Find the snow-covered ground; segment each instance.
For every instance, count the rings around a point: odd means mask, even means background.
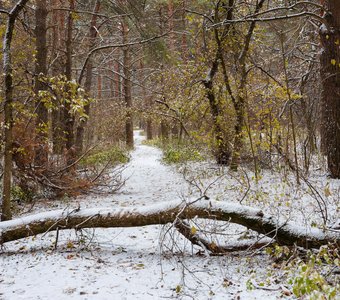
[[[220,257],[208,257],[197,254],[198,248],[192,248],[189,242],[162,226],[145,226],[147,227],[85,230],[81,232],[67,231],[60,232],[57,250],[53,247],[56,237],[55,232],[5,244],[0,255],[0,299],[159,299],[276,299],[281,296],[280,286],[273,283],[268,290],[259,287],[249,289],[254,278],[258,282],[275,279],[267,274],[272,267],[270,259],[262,253],[255,253],[245,256],[242,252]],[[161,164],[161,150],[142,144],[143,137],[140,131],[135,131],[135,149],[131,154],[131,159],[123,173],[126,183],[120,191],[113,195],[102,196],[92,195],[66,201],[50,202],[44,206],[40,203],[30,213],[69,206],[94,207],[114,207],[136,205],[145,205],[200,195],[199,189],[212,184],[207,194],[217,200],[231,200],[266,208],[272,212],[290,215],[292,211],[299,211],[292,218],[304,217],[305,222],[311,222],[308,216],[317,210],[318,205],[308,193],[307,189],[302,192],[280,178],[269,179],[265,178],[258,184],[254,184],[254,179],[228,174],[219,178],[226,171],[209,163],[192,164],[185,179],[175,168]],[[337,201],[328,195],[340,190],[336,182],[331,182],[325,187],[327,196],[323,197],[326,202]],[[333,215],[339,203],[331,203],[329,214]]]

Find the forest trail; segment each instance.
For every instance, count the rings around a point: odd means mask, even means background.
[[[158,148],[142,144],[145,139],[142,130],[134,130],[134,136],[135,148],[130,154],[130,160],[123,169],[121,176],[125,182],[121,189],[112,194],[101,194],[91,193],[85,196],[83,195],[79,196],[75,199],[71,198],[63,202],[50,201],[37,204],[30,213],[42,210],[48,203],[48,209],[64,208],[66,206],[88,208],[101,206],[102,207],[140,205],[144,206],[152,203],[169,201],[185,197],[191,193],[190,185],[186,182],[181,174],[176,171],[175,167],[169,166],[162,163],[162,151]]]
[[[157,148],[143,144],[145,137],[142,130],[134,130],[135,149],[131,153],[131,158],[122,175],[126,180],[125,184],[120,191],[113,196],[114,200],[121,204],[127,203],[131,205],[137,204],[144,205],[150,204],[152,202],[173,200],[178,198],[187,194],[189,188],[183,177],[175,171],[173,167],[167,166],[161,162],[162,156],[161,150]]]
[[[59,231],[58,246],[55,251],[56,232],[49,232],[33,239],[28,238],[6,244],[0,256],[0,299],[11,300],[62,299],[88,300],[124,299],[128,300],[169,299],[196,299],[200,300],[213,299],[277,299],[280,291],[247,290],[247,280],[255,270],[264,275],[265,269],[260,267],[267,258],[260,256],[255,256],[249,259],[238,256],[208,257],[193,255],[198,250],[191,247],[190,243],[177,234],[168,233],[165,241],[161,238],[165,232],[164,226],[151,226],[128,228],[89,229],[78,232],[71,230]],[[142,144],[144,137],[138,129],[135,133],[135,148],[131,153],[131,159],[122,174],[127,181],[118,193],[111,195],[91,195],[68,201],[55,201],[53,206],[49,205],[44,207],[40,204],[35,206],[33,211],[46,211],[59,207],[74,206],[79,203],[80,207],[147,205],[153,202],[173,200],[190,195],[190,186],[174,168],[161,163],[162,153],[159,149]]]

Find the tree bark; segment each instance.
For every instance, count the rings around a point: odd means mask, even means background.
[[[224,79],[224,83],[227,91],[232,100],[235,99],[231,90],[229,79],[223,54],[223,41],[225,38],[225,32],[229,31],[228,24],[221,37],[218,28],[214,28],[213,32],[217,49],[216,48],[216,53],[207,77],[203,82],[205,88],[205,92],[208,99],[213,122],[213,131],[216,144],[214,156],[218,164],[226,165],[229,163],[231,155],[231,148],[229,144],[228,139],[221,125],[221,120],[223,116],[220,105],[215,96],[213,84],[213,80],[218,71],[219,65],[221,65]],[[233,0],[230,0],[227,8],[227,19],[231,20],[233,16]],[[217,24],[220,20],[219,13],[221,3],[218,3],[215,8],[214,19]]]
[[[123,79],[124,85],[124,92],[125,106],[127,111],[126,114],[125,128],[126,138],[126,145],[132,149],[134,145],[133,132],[132,105],[132,95],[131,72],[131,54],[128,46],[123,49],[123,63],[124,81]],[[122,27],[123,39],[123,43],[128,43],[128,34],[129,30],[128,25],[127,18],[123,17]]]
[[[96,25],[97,21],[97,15],[99,11],[100,7],[100,0],[97,0],[95,4],[91,21],[90,25],[89,36],[89,52],[93,49],[95,45],[95,39],[97,35]],[[87,118],[82,118],[79,120],[79,124],[77,128],[76,139],[76,146],[77,156],[81,155],[83,148],[84,137],[85,127],[87,123]],[[88,62],[86,71],[84,89],[87,97],[91,96],[90,95],[92,85],[93,63],[91,57]],[[87,103],[84,108],[86,116],[89,116],[90,110],[90,103]],[[81,82],[78,83],[81,84]]]
[[[323,151],[327,157],[328,169],[332,178],[340,178],[340,51],[339,47],[340,35],[340,2],[336,0],[328,0],[328,9],[330,13],[325,13],[325,23],[320,29],[320,35],[322,47],[323,49],[320,56],[321,67],[320,71],[322,82],[321,109],[321,126],[322,148]]]
[[[52,44],[51,51],[51,55],[53,62],[51,66],[51,74],[55,77],[63,73],[64,63],[64,54],[60,54],[59,49],[62,49],[62,39],[65,35],[65,11],[53,10],[51,24],[48,25],[52,27],[52,34],[51,38]],[[51,131],[52,129],[53,154],[61,154],[63,149],[64,139],[64,130],[62,122],[64,120],[63,115],[63,110],[61,107],[60,99],[55,99],[53,104],[54,108],[51,113],[52,125]],[[61,6],[60,0],[53,0],[52,5],[53,7],[57,8]]]
[[[36,111],[37,115],[36,122],[36,135],[35,158],[35,165],[42,169],[46,168],[48,161],[48,133],[47,129],[48,119],[48,110],[40,98],[39,91],[46,90],[46,86],[43,82],[41,78],[47,75],[47,43],[46,39],[47,31],[47,17],[48,13],[47,8],[47,0],[37,0],[36,3],[35,17],[36,25],[35,29],[36,49],[35,78],[35,84],[34,89],[36,100]]]
[[[236,117],[235,131],[233,151],[230,166],[232,170],[236,171],[238,168],[240,157],[240,153],[243,145],[244,133],[244,128],[246,109],[246,89],[247,79],[248,73],[246,69],[246,58],[248,54],[250,47],[251,39],[253,35],[256,24],[256,19],[250,23],[246,36],[245,36],[240,54],[238,58],[238,63],[236,63],[237,68],[240,75],[240,82],[237,88],[237,96],[235,97],[234,106]],[[256,5],[254,12],[255,15],[260,11],[265,1],[266,0],[260,0]]]
[[[66,141],[66,159],[67,165],[71,165],[75,159],[75,139],[74,130],[75,118],[71,111],[71,99],[66,99],[69,101],[65,101],[64,110],[64,123],[65,129],[64,129]],[[67,81],[72,81],[72,59],[73,41],[72,43],[74,21],[73,16],[73,12],[75,8],[75,0],[69,0],[69,5],[70,11],[68,15],[67,26],[66,52],[65,74]]]
[[[222,127],[221,126],[221,117],[220,106],[215,96],[213,85],[213,80],[217,72],[220,61],[221,53],[221,49],[218,48],[214,61],[212,62],[212,66],[208,74],[206,79],[202,81],[205,88],[205,93],[208,100],[213,121],[213,129],[216,146],[214,153],[215,159],[218,164],[227,165],[229,161],[231,153],[228,143],[225,139]]]
[[[8,220],[12,218],[11,209],[11,194],[13,157],[12,158],[13,147],[13,83],[11,46],[12,42],[15,23],[19,14],[25,6],[28,0],[22,0],[17,2],[17,3],[9,13],[7,21],[6,30],[3,46],[3,58],[4,82],[5,95],[4,100],[4,161],[3,182],[2,189],[1,220]]]
[[[320,229],[308,227],[301,227],[301,225],[291,222],[283,221],[278,221],[270,216],[265,216],[261,210],[246,206],[224,202],[208,200],[195,200],[188,203],[180,201],[173,201],[165,203],[151,205],[147,207],[113,208],[104,208],[61,210],[38,214],[0,223],[0,239],[2,244],[11,241],[39,234],[58,229],[76,229],[102,227],[100,228],[123,227],[134,227],[159,224],[175,223],[179,220],[198,218],[212,219],[234,223],[242,225],[276,240],[280,245],[297,245],[306,248],[316,248],[333,242],[340,246],[340,232],[326,232]]]
[[[144,68],[144,62],[142,58],[140,66],[142,73],[141,71],[142,76],[141,80],[142,88],[143,101],[144,101],[147,114],[146,119],[146,139],[148,140],[152,140],[153,138],[153,126],[151,110],[152,110],[152,96],[148,95],[147,94],[144,78],[146,76]]]

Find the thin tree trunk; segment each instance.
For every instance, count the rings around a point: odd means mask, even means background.
[[[182,32],[181,43],[181,51],[183,62],[186,62],[188,57],[188,45],[186,27],[187,27],[186,14],[186,1],[188,0],[182,0],[181,17],[181,27]]]
[[[50,26],[52,26],[52,38],[51,36],[52,44],[51,55],[53,62],[51,69],[52,76],[57,76],[64,73],[63,68],[64,68],[63,57],[58,50],[62,45],[61,37],[65,36],[64,31],[65,26],[65,22],[64,11],[54,10],[52,13],[52,21]],[[64,139],[63,127],[62,123],[63,117],[63,110],[60,104],[60,99],[55,99],[53,104],[54,108],[51,114],[52,124],[51,128],[52,132],[53,152],[55,154],[61,154],[63,149]],[[58,7],[61,5],[60,0],[53,0],[53,7]]]
[[[134,146],[133,131],[132,107],[132,94],[131,74],[130,70],[131,66],[131,52],[128,46],[123,49],[123,56],[124,86],[124,92],[125,106],[127,111],[126,114],[125,128],[126,140],[126,145],[131,148]],[[123,17],[122,27],[123,39],[123,43],[128,43],[128,34],[129,30],[128,25],[127,18]]]
[[[144,80],[145,74],[144,67],[144,63],[142,58],[140,66],[142,73],[141,71],[142,76],[141,80],[143,97],[143,101],[144,101],[147,113],[146,122],[146,136],[147,140],[152,140],[153,136],[153,128],[151,112],[152,107],[152,103],[151,96],[148,96],[147,93]]]
[[[71,111],[71,101],[66,101],[64,105],[64,118],[66,145],[66,161],[69,166],[74,162],[75,156],[75,148],[74,150],[75,142],[74,130],[75,118]],[[75,4],[74,0],[70,0],[69,5],[70,11],[68,15],[67,26],[66,52],[65,75],[67,80],[70,81],[72,80],[72,53],[73,47],[72,42],[74,21],[73,16],[73,12],[75,8]]]
[[[169,45],[170,53],[174,53],[173,52],[175,49],[175,44],[174,25],[174,5],[173,0],[168,0],[168,25],[170,33],[169,34]]]
[[[47,8],[47,0],[36,0],[36,7],[35,15],[36,23],[35,31],[36,47],[35,79],[34,93],[35,92],[37,110],[36,111],[37,115],[36,122],[36,137],[35,160],[35,165],[41,168],[46,168],[48,161],[48,133],[47,129],[48,123],[48,112],[46,107],[39,97],[39,91],[46,90],[46,86],[43,82],[41,78],[47,75],[47,26],[47,17],[48,13]]]
[[[16,20],[19,14],[25,6],[28,0],[22,0],[18,2],[10,12],[8,16],[3,46],[3,60],[4,82],[5,95],[4,102],[4,162],[2,192],[1,221],[12,219],[11,206],[11,194],[12,178],[13,158],[12,156],[13,148],[13,87],[12,60],[11,47],[14,29]]]
[[[115,73],[114,77],[115,87],[115,97],[120,98],[121,96],[121,81],[120,70],[120,66],[119,62],[115,62],[114,65],[114,69]]]
[[[96,25],[97,21],[97,14],[100,8],[100,0],[97,0],[95,4],[91,21],[90,25],[89,36],[89,51],[91,51],[95,45],[95,39],[97,35]],[[77,128],[76,141],[76,146],[77,156],[81,155],[83,149],[84,135],[85,129],[87,122],[87,118],[82,118],[79,120],[79,124]],[[84,89],[87,97],[90,97],[91,87],[92,87],[93,63],[92,58],[90,58],[87,64],[85,79]],[[90,110],[90,103],[87,103],[84,108],[86,116],[89,116]],[[81,82],[78,83],[81,84]]]

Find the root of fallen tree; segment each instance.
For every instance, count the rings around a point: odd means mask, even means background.
[[[224,202],[220,202],[209,200],[196,200],[189,202],[177,201],[140,207],[75,209],[59,210],[41,213],[9,221],[0,222],[0,244],[59,229],[72,229],[95,228],[134,227],[159,224],[173,223],[180,233],[193,243],[201,246],[212,252],[217,251],[222,252],[228,248],[216,247],[189,230],[190,226],[186,220],[197,218],[219,220],[242,225],[267,237],[264,242],[268,243],[269,238],[282,245],[295,245],[307,248],[318,248],[329,243],[334,243],[340,248],[340,231],[324,231],[320,229],[302,226],[293,222],[279,221],[270,216],[266,216],[261,210],[246,206]],[[245,247],[241,245],[237,250],[241,250]]]

